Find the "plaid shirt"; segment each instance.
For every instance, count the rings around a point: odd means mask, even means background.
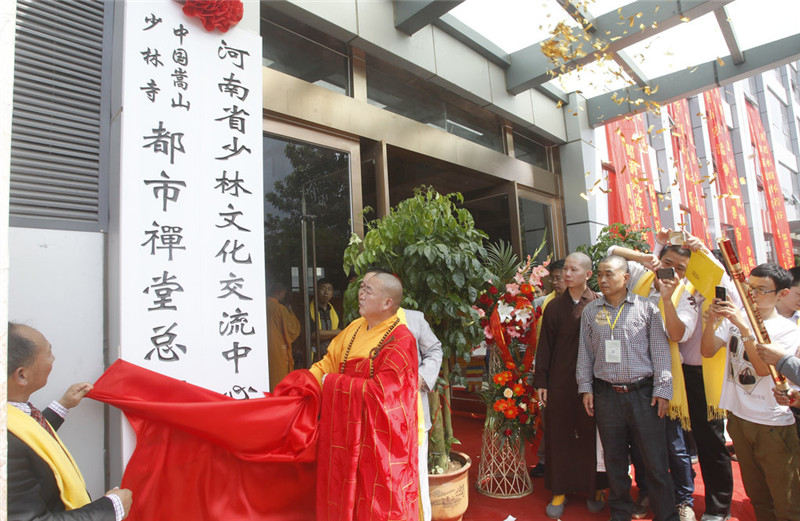
[[[653,396],[672,399],[672,383],[670,349],[659,310],[652,302],[628,291],[621,307],[612,307],[603,296],[588,304],[584,309],[581,320],[581,328],[576,373],[579,393],[591,393],[593,379],[598,378],[614,384],[628,384],[652,376],[654,380]],[[606,340],[612,339],[612,333],[609,322],[613,325],[619,311],[619,317],[613,329],[613,339],[620,340],[621,348],[621,363],[606,363]]]

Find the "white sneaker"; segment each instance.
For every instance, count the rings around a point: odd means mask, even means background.
[[[676,506],[680,521],[696,521],[696,517],[691,505],[685,504]]]

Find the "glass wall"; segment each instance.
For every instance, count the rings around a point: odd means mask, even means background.
[[[526,198],[520,197],[519,202],[520,223],[522,244],[522,253],[525,258],[529,255],[533,255],[544,240],[544,245],[539,253],[534,259],[539,265],[550,256],[554,254],[554,232],[552,224],[550,205]]]
[[[453,94],[448,94],[431,83],[371,58],[367,62],[367,97],[370,104],[438,129],[442,130],[502,153],[503,143],[501,128],[496,116],[476,106],[464,107],[455,103],[467,103],[463,100],[449,99]]]
[[[548,147],[526,137],[516,132],[513,133],[514,153],[515,158],[546,170],[550,170],[550,165],[548,159]]]
[[[263,56],[263,66],[267,67],[345,95],[350,95],[350,65],[346,46],[323,35],[318,35],[308,28],[298,25],[295,21],[284,19],[278,14],[271,14],[271,19],[261,19],[261,29]]]

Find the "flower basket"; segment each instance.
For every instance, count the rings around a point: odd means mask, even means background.
[[[491,406],[487,414],[482,440],[481,456],[476,484],[476,489],[481,493],[487,496],[497,498],[518,498],[530,494],[533,490],[533,484],[529,476],[525,454],[525,439],[521,436],[512,439],[508,438],[499,430],[495,416],[490,414]],[[496,374],[505,367],[496,350],[492,350],[490,356],[490,374]]]
[[[476,489],[480,492],[491,497],[516,498],[529,494],[533,489],[525,459],[525,440],[535,437],[536,418],[539,412],[539,403],[531,384],[533,359],[539,313],[533,306],[533,288],[547,272],[544,266],[534,267],[530,256],[525,264],[519,267],[513,281],[506,284],[503,291],[493,284],[480,297],[475,307],[481,317],[485,333],[484,343],[489,353],[489,380],[486,388],[480,394],[487,406]]]

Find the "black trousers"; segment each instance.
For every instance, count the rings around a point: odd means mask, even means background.
[[[705,510],[706,514],[726,515],[730,512],[733,490],[733,479],[730,455],[725,444],[724,424],[723,419],[708,421],[704,384],[701,366],[692,366],[683,364],[683,371],[687,394],[692,433],[697,447],[698,457],[705,488]]]

